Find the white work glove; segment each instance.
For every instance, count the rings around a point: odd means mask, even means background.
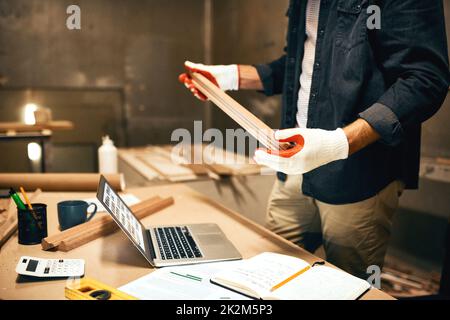
[[[212,66],[200,64],[193,63],[187,60],[184,65],[186,69],[190,72],[197,72],[202,74],[221,89],[225,91],[234,90],[239,90],[239,69],[237,64],[229,65],[216,65]],[[198,90],[193,83],[189,73],[184,73],[179,76],[179,80],[200,100],[207,100],[207,97]]]
[[[295,128],[295,129],[280,130],[275,132],[275,139],[281,142],[297,142],[294,148],[283,151],[264,150],[258,149],[255,153],[254,159],[258,164],[265,165],[277,171],[292,175],[305,173],[324,165],[334,161],[348,158],[349,148],[348,140],[343,130],[339,128],[333,131],[318,129]]]

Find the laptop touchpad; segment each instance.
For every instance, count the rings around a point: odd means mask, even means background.
[[[223,236],[219,234],[198,234],[197,236],[198,242],[199,240],[200,245],[223,245],[225,240]]]

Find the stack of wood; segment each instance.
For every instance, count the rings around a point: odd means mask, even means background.
[[[199,144],[200,145],[178,145],[148,146],[143,148],[123,149],[119,149],[119,157],[149,181],[162,180],[173,182],[178,182],[212,178],[213,179],[219,179],[223,176],[256,175],[263,173],[268,173],[270,170],[255,163],[247,157],[212,146]]]
[[[66,252],[79,247],[89,242],[101,237],[106,236],[118,230],[119,228],[117,224],[110,215],[103,215],[81,224],[43,239],[41,245],[43,250],[56,249],[60,251]],[[130,207],[137,219],[142,219],[167,207],[173,204],[174,200],[172,197],[164,198],[157,196],[150,198]]]
[[[422,178],[436,181],[446,183],[450,183],[450,159],[446,158],[438,158],[422,157],[421,162],[419,176]]]
[[[400,267],[396,265],[395,269],[388,267],[384,267],[381,275],[382,287],[383,291],[397,298],[407,298],[428,296],[437,294],[439,290],[439,285],[440,275],[437,273],[433,273],[421,275],[412,269],[405,266]]]

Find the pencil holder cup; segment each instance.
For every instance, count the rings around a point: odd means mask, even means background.
[[[46,204],[36,203],[32,205],[34,213],[29,209],[18,209],[18,240],[19,244],[27,245],[31,245],[40,244],[43,238],[47,237],[47,213],[46,215],[47,206]]]

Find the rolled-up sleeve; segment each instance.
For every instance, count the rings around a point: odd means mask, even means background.
[[[401,140],[403,135],[403,131],[402,126],[394,112],[388,107],[380,103],[376,103],[371,107],[358,115],[363,119],[366,120],[372,127],[382,138],[385,143],[394,145],[399,143]]]
[[[283,90],[285,69],[286,55],[283,55],[282,57],[267,64],[260,64],[254,65],[262,82],[263,86],[263,93],[268,96],[271,96],[277,94],[281,94]]]
[[[389,145],[396,145],[402,141],[403,133],[410,126],[416,126],[428,119],[438,111],[447,95],[450,83],[447,43],[442,0],[406,0],[402,1],[390,0],[380,1],[382,17],[381,29],[374,31],[373,44],[389,89],[377,100],[379,101],[358,115],[365,120],[381,135],[381,141]]]

